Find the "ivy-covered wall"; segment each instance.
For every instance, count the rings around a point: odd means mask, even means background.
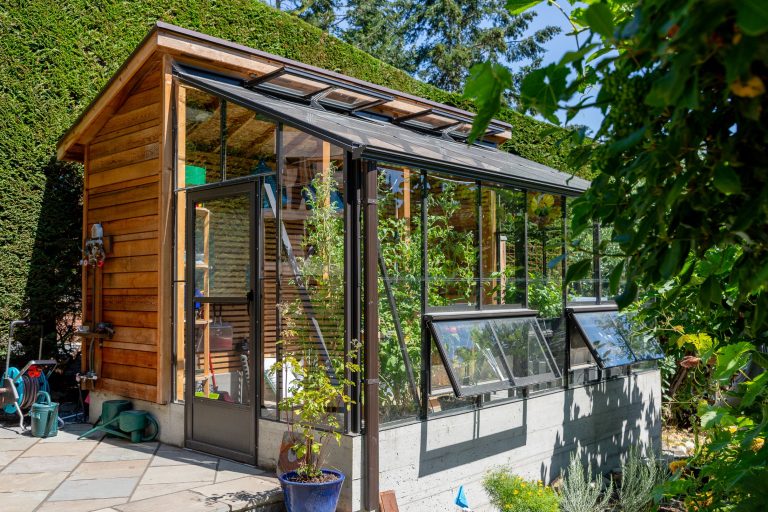
[[[471,105],[454,95],[429,86],[287,14],[275,10],[255,0],[165,0],[119,1],[61,0],[7,0],[0,12],[0,325],[7,326],[11,319],[26,315],[46,321],[46,332],[53,333],[55,320],[77,309],[80,283],[78,264],[81,222],[80,188],[82,170],[77,166],[55,162],[55,141],[63,134],[135,48],[158,19],[427,98],[471,110]],[[564,150],[559,147],[556,134],[541,135],[550,126],[508,110],[498,117],[513,124],[513,140],[504,147],[528,158],[564,170]],[[0,353],[4,351],[7,328],[0,330]]]

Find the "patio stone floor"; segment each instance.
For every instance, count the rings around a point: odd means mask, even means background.
[[[16,426],[4,426],[0,422],[0,509],[4,512],[140,512],[149,511],[172,512],[225,512],[250,511],[275,512],[284,510],[279,482],[274,475],[260,469],[211,456],[154,442],[133,444],[126,440],[106,437],[99,432],[83,440],[76,439],[92,426],[85,424],[67,424],[56,437],[41,439],[31,437],[28,430],[23,432]]]

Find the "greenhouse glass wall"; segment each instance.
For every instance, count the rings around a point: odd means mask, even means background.
[[[110,84],[96,101],[60,143],[60,156],[86,162],[86,214],[95,221],[109,198],[133,196],[156,182],[159,191],[154,212],[136,212],[136,202],[116,200],[114,220],[103,224],[122,252],[153,236],[158,240],[156,282],[112,273],[102,293],[156,294],[158,313],[141,324],[116,325],[118,345],[102,346],[101,372],[115,372],[94,391],[94,410],[106,399],[123,396],[146,402],[162,421],[164,441],[266,467],[275,467],[289,415],[277,406],[298,379],[296,368],[275,364],[310,351],[331,375],[341,360],[354,360],[361,371],[345,370],[352,407],[334,409],[343,437],[330,462],[347,473],[340,510],[374,510],[381,490],[394,489],[402,510],[446,510],[460,484],[482,504],[481,476],[491,467],[507,463],[521,475],[548,481],[556,477],[574,450],[609,470],[633,443],[659,441],[659,347],[631,315],[619,312],[608,296],[608,277],[619,260],[610,249],[611,232],[599,226],[576,242],[576,252],[601,247],[587,279],[563,286],[570,255],[566,253],[571,205],[590,183],[498,149],[515,131],[510,125],[495,120],[475,144],[466,141],[474,117],[468,112],[161,23],[120,71],[136,75]],[[101,139],[141,148],[141,134],[159,124],[160,144],[152,149],[157,167],[134,164],[90,174],[101,161],[88,158]],[[119,373],[110,350],[127,350],[129,336],[146,336],[139,349],[157,360],[156,377],[140,382]],[[159,119],[137,114],[155,89],[159,99]]]

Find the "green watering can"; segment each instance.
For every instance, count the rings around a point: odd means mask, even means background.
[[[30,413],[31,421],[31,431],[33,436],[41,438],[54,437],[58,434],[58,416],[59,404],[51,401],[50,395],[44,391],[39,391],[36,397],[35,403],[32,405]]]
[[[159,433],[158,423],[152,415],[146,411],[131,409],[132,404],[126,400],[104,401],[101,418],[94,427],[81,435],[79,439],[86,437],[92,433],[100,431],[112,436],[128,439],[134,443],[150,441],[154,440]],[[150,433],[146,434],[147,429]]]

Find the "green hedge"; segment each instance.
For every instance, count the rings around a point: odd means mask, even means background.
[[[52,333],[56,319],[77,308],[80,282],[78,265],[81,218],[79,194],[82,170],[78,166],[55,163],[55,143],[130,54],[158,19],[431,99],[469,109],[470,105],[457,96],[423,83],[293,17],[254,0],[196,0],[90,1],[8,0],[0,15],[0,249],[0,322],[5,326],[10,319],[26,314],[46,320],[48,333]],[[499,116],[514,125],[513,140],[504,147],[529,159],[564,169],[564,148],[558,147],[556,135],[540,135],[549,126],[509,110]]]

